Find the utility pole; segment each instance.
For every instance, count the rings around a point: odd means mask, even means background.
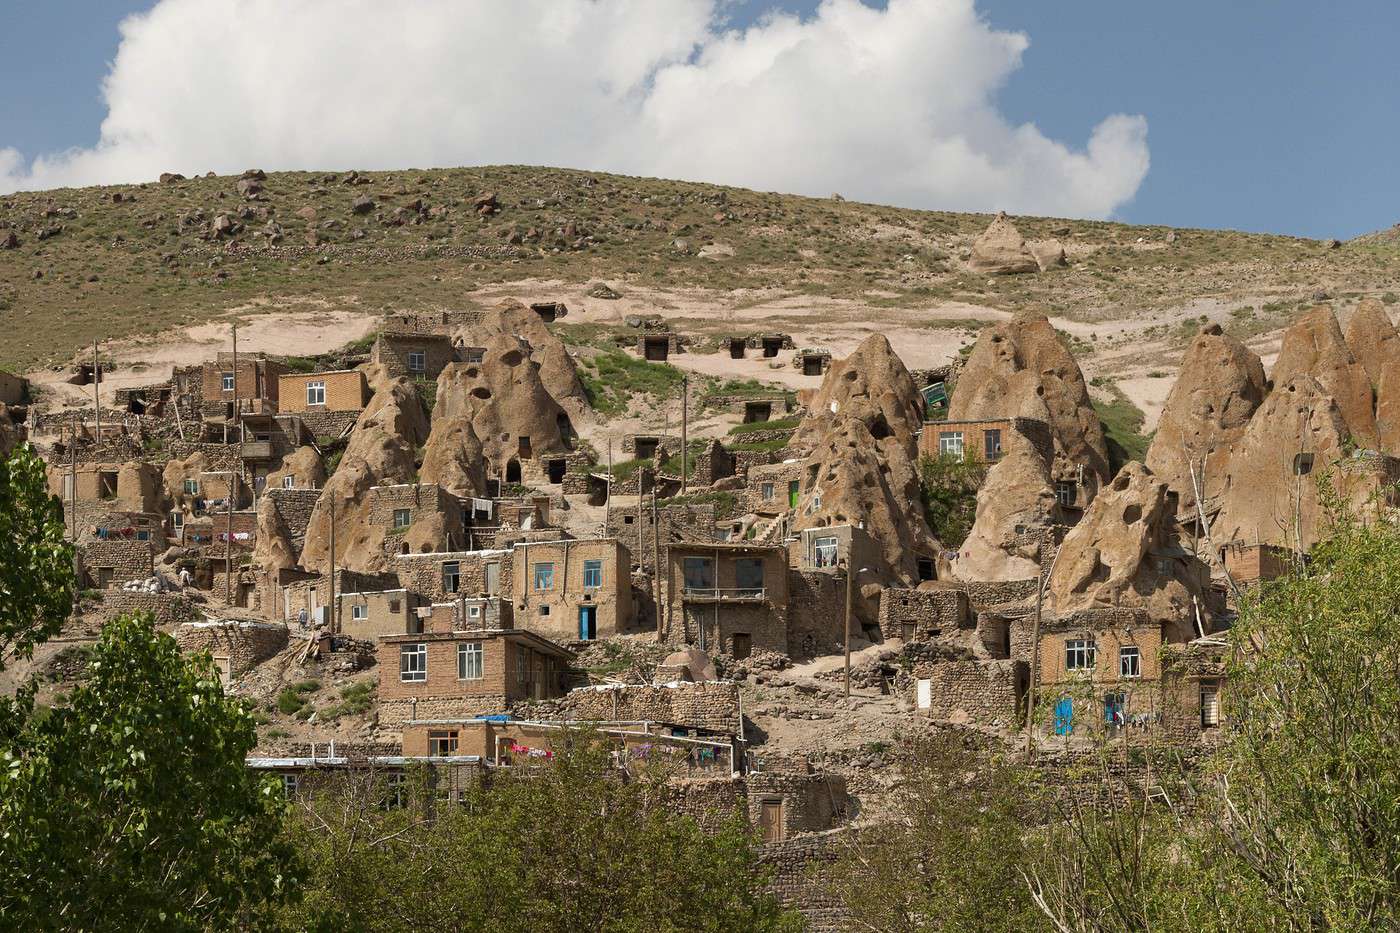
[[[1037,686],[1040,663],[1040,639],[1043,607],[1045,591],[1056,567],[1062,548],[1058,546],[1048,571],[1041,575],[1039,581],[1034,621],[1027,700],[1026,721],[1026,748],[1028,753],[1033,749],[1033,728]]]
[[[328,577],[329,583],[329,601],[330,611],[329,630],[333,635],[338,628],[339,616],[336,595],[335,568],[336,555],[335,551],[336,543],[335,506],[332,498],[329,505],[330,530],[329,535],[329,558],[330,572]]]
[[[851,653],[850,649],[852,609],[853,603],[853,582],[855,571],[849,555],[846,561],[845,623],[844,628],[844,692],[845,700],[849,703],[851,687]]]
[[[681,495],[685,496],[687,492],[688,462],[688,374],[683,374],[682,385],[683,389],[682,406],[682,412]]]
[[[76,447],[78,424],[78,416],[74,411],[71,422],[69,488],[69,505],[70,537],[76,544]]]
[[[99,447],[101,443],[100,430],[100,381],[101,377],[98,350],[98,340],[93,341],[93,375],[95,422],[95,444]]]
[[[231,557],[233,536],[232,523],[233,500],[235,492],[235,484],[237,479],[235,471],[230,467],[228,474],[228,496],[226,502],[226,540],[225,544],[226,574],[225,599],[226,605],[232,606],[231,594],[232,590],[233,567]]]
[[[653,481],[651,518],[653,529],[653,563],[652,586],[654,601],[659,591],[659,574],[660,570],[659,559],[659,525],[657,520],[656,497],[656,485]],[[639,496],[639,513],[641,500]]]

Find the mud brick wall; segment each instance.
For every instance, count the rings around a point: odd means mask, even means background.
[[[308,433],[314,438],[328,437],[339,438],[358,418],[360,411],[355,410],[335,411],[306,410],[297,413]]]
[[[506,599],[513,599],[513,556],[510,550],[491,550],[399,555],[394,556],[392,566],[401,587],[416,593],[428,602],[450,601],[460,595],[485,595],[485,564],[496,563],[500,564],[499,595]],[[459,569],[459,586],[457,594],[449,594],[444,590],[442,564],[456,561]]]
[[[435,379],[448,364],[456,361],[456,354],[448,337],[425,334],[410,334],[385,332],[380,335],[372,349],[371,361],[383,364],[388,374],[394,376],[421,376],[428,379]],[[410,372],[408,368],[408,356],[409,352],[424,352],[424,369],[420,372]]]
[[[120,615],[142,612],[151,614],[159,627],[179,625],[200,620],[201,614],[194,603],[185,596],[178,593],[159,593],[153,594],[118,591],[105,593],[102,603],[103,622],[110,621]]]
[[[462,719],[505,712],[509,708],[505,696],[457,696],[381,699],[378,704],[378,721],[381,728],[399,729],[412,719]]]
[[[742,778],[728,777],[695,778],[673,779],[655,788],[661,803],[680,815],[693,818],[700,827],[710,832],[717,831],[736,811],[747,815],[748,807],[745,783]]]
[[[1003,581],[969,582],[962,584],[962,588],[966,593],[973,612],[987,611],[1035,598],[1038,582],[1035,577],[1023,580]]]
[[[659,542],[663,553],[667,543],[685,541],[719,541],[715,525],[714,505],[710,503],[661,506],[656,511],[656,525],[659,529]],[[608,510],[605,537],[617,538],[629,549],[633,562],[649,573],[654,565],[655,548],[651,509],[649,503],[641,509],[641,546],[638,550],[637,506],[613,506]]]
[[[288,532],[296,552],[300,552],[314,507],[320,495],[320,491],[311,489],[294,489],[272,488],[264,492],[264,499],[270,502],[279,522]]]
[[[79,546],[80,560],[85,573],[98,583],[101,568],[111,568],[110,578],[106,582],[106,586],[116,586],[129,581],[147,579],[152,575],[154,566],[154,549],[151,542],[121,539],[117,540],[95,540]]]
[[[614,685],[580,688],[546,704],[535,704],[539,713],[547,718],[587,721],[653,721],[730,734],[740,733],[739,692],[737,684],[717,681],[668,685]]]
[[[214,657],[228,657],[230,677],[237,677],[286,648],[289,639],[287,626],[281,624],[249,622],[196,622],[182,625],[176,630],[175,637],[182,651],[187,653],[207,651]]]
[[[806,920],[809,933],[842,933],[850,929],[850,918],[843,905],[821,882],[821,866],[833,863],[839,855],[842,829],[763,845],[760,850],[761,863],[774,874],[769,888],[783,906],[800,910]]]
[[[958,629],[971,627],[973,623],[967,594],[960,590],[928,590],[888,587],[882,591],[879,613],[879,627],[884,638],[901,638],[905,640],[925,640],[949,634]]]
[[[795,661],[805,660],[822,655],[841,651],[844,645],[845,629],[845,578],[828,572],[789,570],[788,654]],[[858,635],[860,631],[853,618],[853,629]]]
[[[931,706],[925,713],[934,719],[962,723],[972,722],[996,726],[1013,726],[1020,720],[1019,705],[1028,680],[1028,665],[1021,661],[1005,660],[955,660],[936,662],[921,662],[915,665],[913,673],[915,680],[910,696],[911,706],[917,701],[917,679],[929,679]]]

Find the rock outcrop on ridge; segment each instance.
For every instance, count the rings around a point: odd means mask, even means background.
[[[1004,212],[999,212],[984,232],[974,241],[969,262],[972,271],[992,275],[1002,275],[1039,272],[1042,267],[1024,239]]]
[[[1353,357],[1364,369],[1373,386],[1379,385],[1387,368],[1400,363],[1400,336],[1386,312],[1383,304],[1375,299],[1364,299],[1349,319],[1345,334],[1345,342]]]
[[[808,465],[792,530],[860,522],[879,547],[884,561],[862,584],[897,581],[905,585],[917,585],[919,556],[934,558],[939,547],[922,514],[917,465],[917,430],[922,421],[922,401],[914,381],[883,335],[871,335],[847,358],[831,365],[805,419],[794,434],[790,448],[806,456]]]
[[[1179,544],[1174,535],[1175,517],[1170,506],[1168,485],[1140,463],[1130,462],[1102,489],[1081,520],[1065,537],[1047,585],[1047,601],[1059,617],[1082,610],[1109,607],[1145,609],[1153,620],[1168,623],[1167,639],[1180,642],[1192,638],[1196,612],[1206,613],[1205,592],[1209,584],[1209,569]]]
[[[1271,374],[1274,386],[1286,384],[1302,374],[1315,379],[1323,392],[1334,399],[1349,432],[1361,445],[1374,445],[1376,441],[1373,388],[1365,368],[1353,357],[1332,309],[1321,304],[1298,318],[1284,333],[1280,352]]]
[[[1055,456],[1051,468],[1052,481],[1077,481],[1082,473],[1085,490],[1081,502],[1091,498],[1100,484],[1109,478],[1109,460],[1102,426],[1092,405],[1081,370],[1044,315],[1027,314],[984,328],[967,360],[950,401],[949,420],[985,420],[1026,417],[1047,423],[1053,436]]]
[[[1237,339],[1223,332],[1218,323],[1203,327],[1184,354],[1177,379],[1167,398],[1145,464],[1177,494],[1182,513],[1195,507],[1195,495],[1191,475],[1192,463],[1205,480],[1203,494],[1209,499],[1225,487],[1233,446],[1240,438],[1268,392],[1263,366],[1258,356]]]
[[[414,385],[406,378],[389,378],[377,373],[371,382],[377,390],[358,420],[335,473],[328,480],[311,516],[301,559],[303,568],[329,571],[329,544],[332,505],[334,509],[338,568],[369,572],[387,568],[383,545],[386,528],[372,527],[367,520],[370,503],[369,490],[372,486],[413,482],[416,449],[428,437],[427,422]]]

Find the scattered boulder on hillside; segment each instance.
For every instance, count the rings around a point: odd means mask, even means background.
[[[10,250],[18,248],[22,243],[14,230],[9,230],[0,236],[0,249],[5,249]]]
[[[351,208],[352,212],[358,215],[366,214],[370,212],[375,208],[375,204],[374,200],[366,195],[362,195],[353,200]]]
[[[1021,235],[1004,212],[1000,212],[973,244],[969,264],[972,271],[994,275],[1034,273],[1040,270],[1040,265]]]
[[[313,223],[317,220],[318,214],[316,207],[312,205],[306,205],[296,210],[296,216],[300,218],[309,224]]]
[[[238,181],[236,186],[237,192],[242,196],[249,197],[260,193],[265,189],[260,179],[249,177],[244,177]]]
[[[974,525],[960,548],[953,570],[960,579],[971,581],[1009,581],[1035,578],[1041,571],[1041,538],[1037,533],[1062,520],[1050,474],[1050,464],[1030,444],[1013,444],[1003,458],[990,468],[978,493]]]
[[[590,286],[585,293],[586,297],[591,297],[603,300],[618,300],[622,295],[604,282],[597,282]]]
[[[1371,382],[1364,367],[1353,358],[1332,309],[1321,304],[1298,318],[1284,333],[1280,352],[1271,374],[1275,386],[1289,382],[1299,375],[1308,375],[1317,381],[1323,392],[1334,399],[1351,434],[1362,444],[1375,444],[1374,395]]]
[[[1343,456],[1349,430],[1336,402],[1316,379],[1304,372],[1275,387],[1256,412],[1231,453],[1218,515],[1212,522],[1212,538],[1218,548],[1231,541],[1294,547],[1300,539],[1306,549],[1320,539],[1326,519],[1317,497],[1316,474],[1337,464]]]
[[[1361,364],[1373,385],[1379,385],[1387,368],[1400,364],[1400,336],[1380,301],[1370,298],[1362,301],[1349,320],[1345,334],[1345,342],[1354,359]]]
[[[374,371],[375,394],[358,420],[334,475],[329,478],[312,512],[301,559],[302,567],[323,571],[329,570],[329,543],[332,509],[334,505],[337,546],[337,567],[368,572],[384,570],[387,565],[383,544],[386,528],[368,525],[369,489],[377,485],[413,482],[415,470],[415,451],[428,435],[426,419],[414,385],[407,378],[390,378]]]
[[[1044,314],[1027,314],[984,328],[966,362],[950,401],[949,420],[985,420],[1026,417],[1047,423],[1053,438],[1055,455],[1050,478],[1055,481],[1079,481],[1081,468],[1087,498],[1091,498],[1098,485],[1109,478],[1109,460],[1102,426],[1092,405],[1082,372]]]
[[[1043,272],[1068,265],[1065,249],[1058,242],[1053,240],[1032,244],[1029,248],[1037,263],[1039,271]]]
[[[182,174],[176,173],[164,172],[159,175],[158,181],[162,184],[171,184],[186,180]]]
[[[1175,517],[1169,505],[1168,486],[1141,464],[1131,461],[1102,489],[1081,520],[1065,537],[1047,585],[1047,601],[1061,617],[1085,609],[1116,607],[1146,609],[1153,620],[1169,623],[1165,634],[1170,641],[1186,641],[1196,636],[1193,620],[1197,611],[1206,612],[1205,594],[1209,584],[1209,569],[1181,545],[1174,535]]]
[[[265,181],[267,176],[263,170],[254,168],[256,169],[248,169],[241,173],[240,180],[248,180]]]
[[[1194,507],[1195,495],[1191,474],[1193,460],[1199,477],[1204,463],[1205,495],[1209,498],[1223,488],[1234,443],[1241,437],[1268,391],[1261,359],[1237,339],[1224,333],[1218,323],[1204,326],[1183,355],[1179,375],[1168,396],[1146,459],[1146,466],[1178,495],[1181,512]]]
[[[495,192],[484,192],[473,199],[472,204],[473,209],[480,215],[486,216],[493,215],[500,212],[500,205]]]

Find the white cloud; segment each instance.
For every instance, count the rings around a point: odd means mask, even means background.
[[[108,107],[98,145],[24,160],[14,149],[0,149],[0,190],[141,181],[165,171],[229,173],[256,165],[268,169],[369,169],[500,163],[544,164],[711,181],[758,188],[929,207],[1102,217],[1133,197],[1148,168],[1145,119],[1114,114],[1098,125],[1082,150],[1048,138],[1032,124],[1012,125],[996,110],[995,93],[1018,66],[1029,40],[1022,34],[994,30],[978,16],[973,0],[893,0],[881,11],[852,0],[825,0],[812,18],[775,15],[743,30],[727,29],[717,0],[508,0],[162,0],[150,12],[125,21],[119,50],[103,88]]]

